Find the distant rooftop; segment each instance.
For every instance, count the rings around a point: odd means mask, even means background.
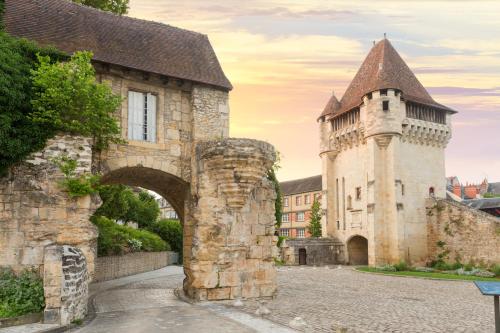
[[[322,175],[317,175],[319,176],[314,176],[306,178],[288,181],[282,182],[280,184],[283,195],[288,195],[304,193],[310,192],[321,191],[322,189]]]
[[[425,105],[455,113],[455,111],[448,107],[438,103],[433,99],[388,40],[384,38],[375,45],[373,47],[365,59],[354,78],[348,87],[342,98],[339,102],[335,96],[331,97],[320,117],[327,115],[337,116],[361,105],[363,96],[371,92],[384,89],[396,89],[402,92],[402,96],[405,100]]]

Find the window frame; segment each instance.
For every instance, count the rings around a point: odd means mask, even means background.
[[[145,91],[138,89],[130,88],[127,92],[128,105],[127,110],[127,139],[131,141],[145,142],[154,143],[158,143],[158,113],[159,97],[157,93],[149,91]],[[140,97],[142,99],[135,101],[136,105],[133,105],[134,101],[131,99]],[[138,130],[142,133],[135,133],[133,129]],[[140,116],[140,124],[136,123],[138,122]],[[135,94],[135,97],[131,97]],[[139,108],[139,102],[141,106]]]
[[[304,222],[305,220],[305,212],[297,212],[296,215],[296,221],[299,222]],[[302,216],[302,218],[299,218],[299,216]]]

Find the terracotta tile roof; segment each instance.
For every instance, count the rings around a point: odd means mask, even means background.
[[[338,100],[334,93],[332,91],[332,95],[330,99],[324,109],[319,118],[324,117],[322,116],[332,115],[339,111],[341,107],[341,105]]]
[[[120,16],[76,4],[66,0],[7,0],[4,21],[7,32],[15,36],[34,40],[42,45],[52,45],[70,54],[79,50],[91,50],[94,54],[94,60],[148,72],[212,85],[228,90],[232,89],[232,85],[225,76],[206,35],[159,23]]]
[[[346,112],[362,104],[363,95],[378,90],[391,88],[400,90],[405,100],[434,107],[452,112],[457,112],[445,106],[435,102],[391,44],[388,39],[383,39],[373,47],[364,61],[345,93],[340,102],[341,106],[335,112],[336,115]]]
[[[319,191],[323,190],[322,189],[322,175],[315,176],[301,179],[282,182],[280,184],[283,195],[287,195],[303,193]]]

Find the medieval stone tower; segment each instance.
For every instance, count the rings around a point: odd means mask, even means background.
[[[444,150],[451,136],[451,116],[455,111],[434,101],[387,39],[383,39],[373,47],[340,101],[333,95],[319,118],[323,182],[323,208],[326,212],[323,223],[323,235],[338,238],[346,245],[347,259],[351,264],[367,264],[374,265],[404,261],[415,263],[426,261],[427,253],[427,233],[425,199],[430,196],[445,197],[445,173]]]

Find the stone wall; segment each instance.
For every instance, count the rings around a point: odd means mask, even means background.
[[[132,253],[121,256],[98,257],[96,260],[95,271],[93,282],[97,282],[110,280],[139,273],[146,272],[162,268],[166,266],[174,264],[178,262],[178,254],[174,252],[167,251],[163,252],[144,252]]]
[[[95,226],[88,220],[99,203],[98,199],[89,196],[77,199],[71,199],[57,183],[64,177],[59,169],[52,161],[55,157],[66,155],[78,161],[77,174],[91,171],[91,145],[89,139],[75,136],[58,136],[49,141],[45,149],[30,156],[27,161],[18,164],[11,168],[8,175],[0,179],[0,266],[7,266],[16,271],[20,271],[28,267],[41,268],[44,260],[44,248],[55,244],[76,246],[82,250],[86,257],[89,271],[93,272],[97,231]]]
[[[205,140],[227,138],[229,135],[229,110],[228,93],[224,91],[216,90],[209,87],[196,85],[193,89],[192,93],[193,119],[194,128],[193,132],[195,140]]]
[[[330,238],[304,238],[300,239],[289,239],[285,241],[281,248],[281,257],[286,265],[299,265],[299,249],[305,249],[306,253],[306,265],[326,265],[341,264],[345,263],[345,251],[343,243],[338,240]]]
[[[491,264],[500,264],[500,219],[492,215],[468,207],[459,203],[446,200],[442,200],[428,199],[426,203],[427,211],[428,241],[428,251],[430,259],[435,258],[440,253],[444,251],[449,251],[448,260],[451,262],[458,260],[463,263],[468,263],[472,261],[476,263]],[[445,242],[443,247],[438,246],[438,242]]]
[[[184,283],[184,289],[188,296],[197,300],[210,300],[275,296],[276,291],[276,272],[273,259],[277,254],[277,238],[274,234],[274,202],[276,195],[271,182],[265,177],[276,156],[272,146],[260,141],[240,139],[225,139],[227,140],[202,142],[197,145],[193,180],[191,184],[191,198],[184,223],[184,269],[186,276]]]
[[[89,277],[87,269],[87,265],[85,257],[82,251],[77,248],[65,245],[61,246],[54,245],[45,248],[45,256],[43,270],[45,299],[46,307],[44,313],[44,323],[56,323],[62,325],[66,325],[77,319],[83,319],[87,312],[88,290]]]

